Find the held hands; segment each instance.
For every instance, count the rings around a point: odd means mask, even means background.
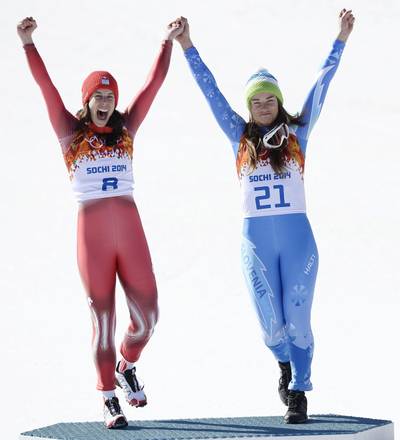
[[[165,38],[167,40],[172,40],[174,39],[183,32],[184,28],[183,24],[178,20],[180,19],[176,19],[176,20],[170,23],[167,27]]]
[[[37,28],[37,24],[33,17],[27,17],[17,24],[17,32],[23,44],[31,44],[33,43],[32,36],[33,31]]]
[[[354,21],[355,23],[355,18],[351,10],[342,9],[339,16],[340,32],[338,36],[338,39],[344,42],[346,42],[349,36],[353,29]]]
[[[175,20],[175,23],[177,23],[181,26],[183,27],[183,31],[174,38],[182,45],[183,50],[189,49],[188,48],[193,46],[192,42],[190,38],[190,33],[188,20],[185,17],[181,16]]]

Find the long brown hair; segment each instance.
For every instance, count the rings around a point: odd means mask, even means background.
[[[250,116],[250,120],[246,125],[239,146],[239,152],[246,151],[248,160],[249,172],[252,172],[256,167],[258,158],[266,153],[267,151],[263,144],[263,137],[260,128]],[[274,149],[268,149],[268,158],[271,166],[276,173],[284,172],[286,159],[290,154],[288,150],[288,140],[284,140],[283,144],[281,147]],[[278,100],[278,114],[274,122],[274,126],[283,123],[290,125],[304,125],[301,115],[297,114],[293,116],[287,112]]]
[[[118,111],[115,108],[106,125],[114,130],[110,133],[105,133],[101,135],[106,145],[111,146],[117,143],[118,139],[122,136],[125,121],[123,115]],[[92,121],[89,106],[87,102],[83,108],[78,111],[76,115],[79,121],[78,123],[77,130],[79,132],[86,130]]]

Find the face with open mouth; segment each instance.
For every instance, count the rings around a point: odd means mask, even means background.
[[[97,89],[93,94],[90,99],[88,103],[91,117],[93,123],[99,127],[104,127],[107,123],[113,112],[115,108],[115,99],[114,94],[111,90],[107,89]]]

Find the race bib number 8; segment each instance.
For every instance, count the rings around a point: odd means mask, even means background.
[[[119,189],[118,188],[118,179],[115,177],[110,177],[108,178],[104,178],[103,180],[102,191],[106,191]]]

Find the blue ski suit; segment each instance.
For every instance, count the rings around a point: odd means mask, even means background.
[[[279,362],[291,362],[292,376],[289,389],[303,391],[311,390],[311,365],[313,354],[314,341],[310,323],[312,302],[319,261],[318,252],[311,228],[306,214],[303,177],[306,151],[309,135],[320,114],[329,84],[337,69],[345,44],[341,40],[336,40],[328,57],[324,63],[303,107],[301,114],[302,125],[290,125],[289,146],[290,156],[285,164],[285,172],[275,173],[266,157],[258,157],[256,169],[249,169],[246,153],[239,148],[246,125],[245,120],[234,112],[220,91],[212,74],[204,63],[195,47],[185,50],[185,56],[194,77],[205,97],[217,122],[231,142],[242,190],[244,219],[241,252],[243,273],[257,312],[262,329],[265,343]],[[265,134],[271,127],[259,127]]]

